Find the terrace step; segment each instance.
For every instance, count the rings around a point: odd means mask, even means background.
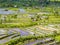
[[[54,40],[53,38],[52,40],[50,40],[42,42],[37,43],[37,45],[56,45],[60,42]]]
[[[8,34],[10,35],[5,35],[0,37],[0,41],[1,40],[10,36],[15,35],[13,34]]]
[[[12,34],[8,36],[6,36],[0,39],[0,44],[3,44],[10,41],[12,39],[18,38],[19,36],[17,33],[16,34]]]
[[[15,35],[11,37],[14,38],[20,36],[20,34],[15,34]]]

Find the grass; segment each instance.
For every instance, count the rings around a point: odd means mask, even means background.
[[[6,9],[9,9],[7,10],[17,11],[18,9],[19,8],[14,8],[10,7]]]
[[[55,39],[56,41],[60,42],[60,35],[58,36],[56,36]]]

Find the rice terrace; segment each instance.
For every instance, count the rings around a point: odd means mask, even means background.
[[[60,0],[0,0],[0,45],[60,45]]]

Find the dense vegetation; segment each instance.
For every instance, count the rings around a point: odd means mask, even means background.
[[[43,6],[49,6],[50,5],[51,7],[51,4],[55,5],[53,4],[58,5],[60,4],[59,0],[55,1],[56,0],[52,1],[54,0],[0,0],[0,7],[16,7],[14,6],[19,7],[20,7],[24,6],[29,7],[41,6],[45,7]],[[33,4],[33,2],[34,2],[34,3]]]

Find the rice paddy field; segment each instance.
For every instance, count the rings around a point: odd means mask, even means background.
[[[20,8],[12,7],[4,8],[0,8],[0,45],[60,45],[60,6],[56,7],[58,6],[53,5],[53,6],[36,7],[38,8],[30,7],[21,7],[23,8],[19,7]],[[53,1],[55,0],[50,0]]]

